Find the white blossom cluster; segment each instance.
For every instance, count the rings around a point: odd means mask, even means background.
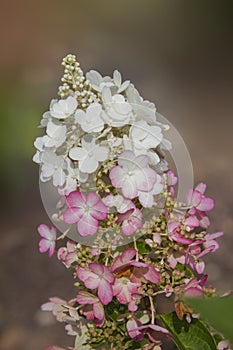
[[[40,180],[44,182],[51,180],[58,189],[60,194],[67,195],[71,192],[78,189],[81,184],[86,182],[94,176],[103,163],[117,158],[121,152],[128,150],[133,151],[136,156],[147,155],[149,160],[149,165],[156,170],[162,169],[161,149],[171,149],[171,143],[164,138],[164,133],[169,127],[158,122],[156,116],[156,109],[154,104],[143,99],[130,81],[123,82],[121,74],[115,69],[112,77],[103,77],[97,71],[91,70],[84,76],[74,55],[68,55],[63,61],[65,71],[62,80],[63,84],[59,89],[60,99],[53,99],[50,104],[49,111],[44,113],[40,126],[46,130],[44,136],[37,138],[34,144],[37,150],[32,160],[41,165]]]

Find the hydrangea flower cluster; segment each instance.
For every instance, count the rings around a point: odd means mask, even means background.
[[[159,300],[169,301],[174,317],[189,324],[199,317],[187,304],[186,297],[195,296],[203,298],[216,295],[215,288],[208,286],[203,257],[219,248],[216,239],[222,236],[223,232],[210,233],[208,212],[214,208],[214,200],[205,195],[206,185],[201,183],[187,193],[186,203],[177,203],[176,195],[177,176],[171,171],[162,152],[171,148],[171,143],[164,135],[169,127],[157,121],[155,105],[143,99],[130,81],[123,82],[119,71],[114,71],[113,78],[101,76],[98,72],[91,70],[85,77],[73,54],[63,59],[65,70],[62,80],[63,84],[59,89],[61,100],[52,100],[49,111],[42,116],[41,127],[45,128],[45,135],[36,139],[35,144],[37,151],[33,160],[40,164],[40,180],[44,182],[51,181],[65,201],[59,208],[57,218],[68,225],[68,230],[58,236],[56,228],[42,224],[37,228],[41,238],[39,245],[40,252],[47,252],[51,256],[56,252],[57,258],[74,274],[76,294],[72,300],[67,301],[54,297],[42,306],[42,310],[51,311],[59,322],[64,322],[67,333],[75,338],[75,345],[71,349],[101,349],[124,350],[128,349],[159,350],[163,344],[173,339],[173,334],[163,321]],[[69,227],[75,227],[78,237],[95,237],[92,247],[67,238]],[[48,346],[47,350],[65,350],[57,346]],[[121,244],[122,237],[130,238],[125,246]],[[206,327],[205,332],[214,332]],[[153,210],[159,207],[159,212]]]

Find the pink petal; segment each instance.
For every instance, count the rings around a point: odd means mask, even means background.
[[[121,215],[119,215],[118,219],[116,221],[117,225],[118,224],[124,221],[125,220],[127,220],[134,211],[134,208],[132,208],[130,209]]]
[[[70,206],[70,208],[64,211],[63,216],[64,222],[69,224],[73,224],[79,221],[82,217],[84,213],[84,210],[81,208],[73,207],[71,208]]]
[[[133,258],[134,258],[136,254],[136,250],[131,248],[130,248],[126,250],[118,257],[117,257],[113,263],[111,271],[116,272],[117,269],[122,268],[129,264]]]
[[[199,210],[204,211],[209,211],[213,209],[214,207],[214,200],[210,198],[206,197],[202,199],[200,203],[196,208]]]
[[[93,306],[93,312],[95,317],[100,320],[104,319],[104,310],[103,306],[99,301],[97,304],[96,302]]]
[[[200,221],[200,225],[201,227],[206,229],[207,228],[210,226],[210,221],[208,217],[207,216],[203,216]]]
[[[195,216],[191,216],[189,217],[184,220],[184,224],[185,226],[194,227],[198,227],[199,225],[199,221]]]
[[[113,186],[117,188],[121,188],[122,187],[124,183],[125,171],[119,166],[115,166],[110,170],[109,177],[111,181]]]
[[[117,280],[113,286],[113,293],[117,298],[120,303],[125,304],[130,302],[132,298],[131,299],[131,294],[130,292],[127,284],[131,283],[130,282],[129,279],[126,285],[123,281],[127,281],[127,278],[121,278]],[[136,291],[137,293],[137,290]]]
[[[159,273],[154,267],[150,266],[149,266],[148,270],[144,275],[145,278],[149,281],[156,284],[159,283],[160,279],[160,275]]]
[[[131,222],[130,220],[125,220],[122,225],[121,228],[122,231],[124,235],[128,236],[133,234],[138,228],[139,227],[143,225],[138,226],[135,222]]]
[[[200,289],[193,287],[188,288],[186,291],[185,290],[183,295],[189,297],[199,297],[203,296],[203,291]]]
[[[95,205],[95,206],[90,212],[90,213],[94,218],[98,220],[102,220],[106,219],[108,210],[104,203],[100,201]]]
[[[82,192],[78,191],[73,191],[68,195],[66,199],[66,204],[67,202],[68,207],[79,207],[81,208],[85,206],[86,202],[86,197]]]
[[[139,200],[143,207],[146,208],[151,208],[153,206],[154,202],[154,196],[152,192],[144,192],[140,191],[138,195]]]
[[[136,197],[138,193],[138,191],[136,185],[136,180],[135,182],[136,177],[132,177],[128,176],[124,178],[124,182],[122,188],[122,192],[125,197],[129,199],[132,199]]]
[[[202,197],[201,193],[197,191],[195,191],[192,189],[190,189],[187,196],[187,201],[188,205],[196,207],[200,202]]]
[[[98,298],[92,294],[86,291],[82,290],[79,290],[77,296],[77,300],[79,304],[93,304],[97,302],[98,302]]]
[[[56,232],[57,232],[55,227],[52,226],[50,229],[47,225],[43,224],[40,224],[42,225],[39,225],[38,230],[37,228],[39,235],[40,233],[40,236],[46,239],[51,240],[56,240]]]
[[[178,233],[176,233],[172,235],[172,238],[175,242],[187,245],[193,242],[192,241],[192,240],[188,238],[184,237]]]
[[[108,267],[104,266],[104,279],[110,283],[113,283],[114,281],[114,276],[111,271],[110,271]]]
[[[168,232],[172,232],[180,226],[180,223],[176,222],[169,222],[167,226]]]
[[[81,281],[85,282],[87,278],[88,279],[90,277],[95,278],[97,277],[96,274],[95,274],[92,272],[84,268],[80,267],[77,270],[77,276]]]
[[[224,235],[224,232],[217,232],[212,234],[208,234],[204,237],[208,240],[213,240],[220,237]]]
[[[200,192],[200,193],[204,194],[206,190],[206,186],[207,188],[206,184],[202,183],[200,183],[196,186],[195,190]]]
[[[50,249],[51,241],[45,239],[41,239],[39,243],[39,250],[42,254],[43,253],[49,250]]]
[[[113,291],[112,287],[106,280],[102,279],[101,280],[99,284],[98,293],[99,298],[102,302],[105,306],[106,305],[112,301],[113,295]]]
[[[203,261],[199,261],[201,262],[196,263],[195,268],[198,274],[202,274],[204,271],[205,267],[205,263]]]
[[[78,233],[79,232],[81,236],[94,235],[98,230],[98,221],[94,218],[87,212],[81,217],[77,224]]]
[[[148,167],[149,168],[144,168],[137,172],[137,176],[135,176],[136,185],[138,190],[141,191],[147,191],[145,192],[151,191],[156,181],[157,176],[155,171],[151,169]]]
[[[104,266],[100,264],[96,263],[89,263],[88,266],[91,271],[97,275],[101,276],[102,275],[104,274]]]
[[[95,206],[98,202],[100,199],[98,195],[94,192],[89,192],[86,197],[86,204],[87,204],[92,207],[96,207]]]

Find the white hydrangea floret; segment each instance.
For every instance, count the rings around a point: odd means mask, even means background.
[[[41,162],[41,155],[44,149],[44,138],[45,136],[41,137],[37,137],[35,141],[34,140],[34,145],[37,150],[33,157],[33,161],[36,163],[40,164]]]
[[[88,133],[95,132],[100,132],[104,127],[104,122],[102,118],[101,117],[103,113],[102,108],[102,106],[98,103],[93,103],[87,108],[86,112],[80,109],[77,110],[75,114],[75,121],[79,123],[81,126],[82,130],[83,130]]]
[[[130,84],[126,90],[126,94],[127,100],[131,105],[133,109],[135,115],[135,119],[136,121],[143,120],[152,125],[153,125],[157,124],[156,115],[156,108],[154,104],[154,103],[144,100],[143,99],[140,95],[136,88],[135,88],[133,84]]]
[[[94,70],[90,70],[90,71],[86,73],[86,78],[90,84],[93,89],[99,92],[103,91],[102,90],[105,86],[109,87],[114,86],[114,85],[111,78],[108,76],[102,77],[102,76],[99,72]]]
[[[115,127],[121,127],[130,123],[133,119],[132,106],[126,101],[124,96],[120,94],[118,94],[112,95],[110,88],[106,87],[104,87],[102,91],[102,98],[104,105],[105,110],[106,112],[103,116],[103,117],[108,125]]]
[[[142,120],[136,122],[131,126],[129,135],[134,145],[134,148],[137,153],[142,151],[140,150],[146,150],[152,148],[156,148],[161,142],[163,138],[163,136],[161,128],[157,126],[153,126],[149,125],[146,121]]]
[[[47,125],[46,131],[47,135],[44,136],[43,140],[45,147],[54,147],[56,148],[60,146],[65,142],[66,138],[66,133],[67,129],[65,125],[62,125],[49,121]]]
[[[69,96],[65,99],[57,100],[53,100],[50,106],[50,113],[52,117],[59,119],[65,119],[70,116],[73,115],[78,105],[76,98],[72,97],[73,96]]]
[[[64,187],[61,189],[59,189],[59,193],[62,195],[66,195],[66,196],[73,191],[75,191],[77,188],[77,180],[82,183],[84,183],[86,182],[88,178],[88,175],[89,174],[80,172],[79,168],[73,164],[71,160],[69,159],[67,159],[66,179]]]
[[[118,95],[120,93],[121,93],[127,89],[130,83],[130,81],[128,80],[122,83],[122,78],[121,73],[117,70],[115,70],[113,74],[113,80],[115,87],[116,85]]]
[[[104,161],[109,158],[108,157],[109,150],[108,147],[102,146],[96,143],[96,138],[91,136],[92,135],[85,135],[82,139],[82,147],[75,147],[70,150],[69,154],[70,158],[74,160],[79,161],[78,165],[81,172],[90,174],[96,171],[100,162]]]
[[[65,170],[67,166],[67,163],[64,156],[60,155],[59,156],[55,154],[53,150],[47,149],[43,152],[41,159],[42,167],[41,165],[40,180],[43,182],[50,181],[48,180],[53,179],[53,185],[57,187],[58,186],[63,186],[65,182],[66,175],[65,174]]]

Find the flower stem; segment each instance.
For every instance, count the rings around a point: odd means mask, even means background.
[[[151,324],[154,324],[155,320],[155,310],[153,302],[153,300],[152,296],[148,296],[150,301],[151,311]]]
[[[138,250],[135,237],[134,238],[134,247],[136,251],[136,261],[139,261]]]

